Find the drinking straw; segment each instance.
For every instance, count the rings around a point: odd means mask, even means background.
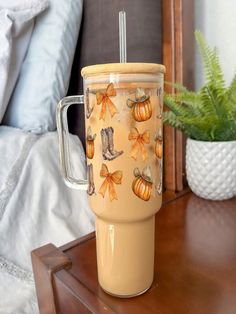
[[[119,14],[119,40],[120,58],[120,63],[126,63],[127,61],[127,54],[126,37],[126,12],[124,11],[120,11]]]

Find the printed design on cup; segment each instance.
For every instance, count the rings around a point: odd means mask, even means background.
[[[107,88],[105,92],[97,92],[96,95],[97,105],[101,105],[102,103],[102,106],[100,114],[99,119],[103,119],[105,122],[105,118],[107,109],[108,106],[108,108],[112,118],[118,111],[116,107],[112,101],[111,101],[110,97],[112,97],[116,96],[116,90],[114,89],[114,85],[115,84],[111,83],[107,86]]]
[[[87,166],[88,178],[88,182],[89,184],[87,192],[90,196],[94,194],[95,192],[94,176],[93,175],[93,166],[94,165],[90,164]]]
[[[130,155],[134,160],[137,160],[138,155],[141,154],[143,160],[145,160],[148,158],[148,154],[145,144],[149,144],[150,142],[150,132],[147,130],[140,134],[137,128],[135,127],[133,128],[132,128],[128,136],[128,140],[131,141],[135,141],[131,148]]]
[[[156,134],[154,138],[155,142],[156,142],[155,147],[155,153],[157,158],[160,159],[162,158],[163,148],[163,140],[161,130],[160,128],[159,130]]]
[[[95,149],[94,145],[94,141],[96,137],[96,134],[92,134],[92,130],[90,126],[89,126],[87,130],[86,143],[86,152],[87,158],[92,159],[94,156]]]
[[[141,199],[145,201],[147,201],[150,199],[152,191],[153,183],[150,166],[146,166],[141,173],[139,169],[137,168],[134,169],[134,175],[135,177],[132,184],[132,189],[135,195]]]
[[[116,151],[114,148],[114,130],[112,127],[108,127],[103,129],[102,129],[100,133],[101,133],[102,151],[103,158],[104,160],[108,160],[110,161],[116,158],[122,154],[123,154],[123,151]]]
[[[157,116],[158,119],[162,119],[163,111],[163,106],[162,93],[162,89],[161,87],[157,89],[157,94],[159,105],[159,114]]]
[[[93,111],[94,107],[95,106],[90,107],[89,94],[89,88],[86,89],[85,97],[86,113],[86,118],[89,119]]]
[[[100,173],[100,177],[105,178],[104,181],[101,186],[98,193],[100,193],[103,197],[104,199],[107,190],[108,188],[108,192],[110,201],[113,201],[114,199],[118,200],[117,194],[115,190],[115,184],[117,185],[122,183],[122,178],[123,174],[122,171],[118,170],[112,173],[110,173],[107,166],[103,162],[102,167]]]
[[[162,189],[163,173],[163,159],[161,159],[158,161],[159,165],[160,180],[159,182],[155,187],[155,189],[159,196],[160,195],[162,194]]]
[[[163,140],[162,133],[161,129],[159,129],[154,138],[155,142],[156,142],[154,150],[155,150],[156,157],[158,158],[157,161],[159,165],[160,180],[158,184],[156,185],[155,186],[155,191],[160,195],[162,194],[162,190],[163,168],[163,161],[162,157],[163,151]]]
[[[152,108],[150,100],[150,96],[146,95],[143,88],[137,88],[135,94],[135,100],[128,99],[127,102],[127,106],[132,109],[131,110],[133,118],[138,122],[140,122],[145,121],[150,119],[152,115]]]

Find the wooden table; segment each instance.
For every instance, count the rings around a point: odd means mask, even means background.
[[[42,314],[60,313],[64,314],[89,313],[164,314],[236,314],[236,199],[220,202],[207,201],[199,198],[191,193],[188,193],[175,200],[166,203],[157,215],[156,226],[156,241],[155,276],[153,284],[149,291],[143,295],[130,299],[121,299],[110,296],[103,292],[98,284],[97,278],[95,244],[95,237],[94,233],[59,248],[49,244],[32,252],[32,258],[40,310]]]

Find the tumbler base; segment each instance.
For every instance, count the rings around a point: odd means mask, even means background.
[[[103,291],[108,294],[114,297],[123,298],[131,298],[139,296],[147,292],[150,288],[152,284],[151,283],[150,287],[147,288],[142,291],[135,294],[127,295],[119,295],[111,293],[100,286]]]
[[[98,279],[99,283],[103,290],[112,295],[122,298],[130,298],[141,294],[148,290],[153,282],[154,272],[154,237],[155,217],[153,216],[148,219],[142,221],[122,223],[118,222],[108,222],[96,217],[96,243],[97,253]]]

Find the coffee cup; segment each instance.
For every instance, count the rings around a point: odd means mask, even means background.
[[[154,246],[155,214],[160,209],[162,200],[162,152],[163,132],[162,125],[163,103],[163,81],[165,70],[164,65],[145,63],[117,63],[89,66],[82,69],[84,83],[84,95],[64,97],[59,103],[57,110],[57,122],[60,145],[60,152],[62,173],[67,185],[74,188],[87,190],[91,207],[96,217],[96,239],[98,278],[100,285],[107,293],[121,297],[129,297],[138,295],[146,291],[152,285],[154,270]],[[68,107],[74,103],[84,104],[85,112],[86,140],[87,174],[87,180],[72,177],[69,172],[68,128],[66,114]]]

